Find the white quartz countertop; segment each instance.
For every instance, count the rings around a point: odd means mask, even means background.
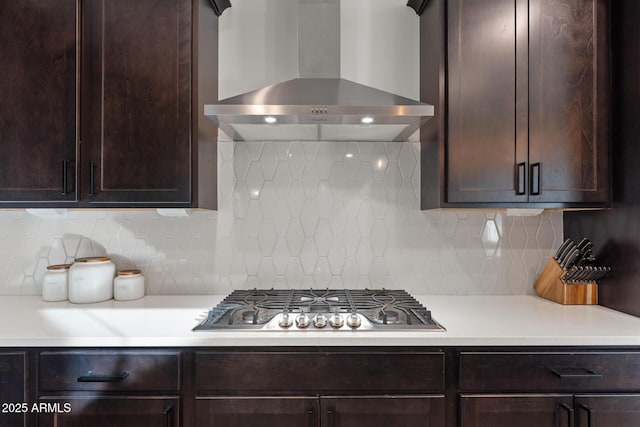
[[[285,346],[640,346],[640,318],[635,317],[599,306],[565,306],[533,296],[451,296],[417,295],[417,299],[432,311],[433,317],[446,328],[445,332],[345,331],[219,331],[195,332],[191,330],[206,311],[223,299],[222,295],[200,295],[196,296],[146,296],[140,300],[124,302],[113,301],[91,304],[52,303],[42,301],[40,297],[0,296],[0,347],[152,347]]]

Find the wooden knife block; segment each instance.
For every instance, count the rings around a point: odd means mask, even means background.
[[[598,286],[596,282],[584,283],[565,283],[562,279],[566,272],[561,268],[555,259],[550,258],[547,264],[535,284],[534,288],[537,294],[542,297],[566,305],[573,305],[598,304]]]

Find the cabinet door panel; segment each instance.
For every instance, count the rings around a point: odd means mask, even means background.
[[[322,425],[337,427],[388,427],[399,426],[434,427],[445,427],[445,399],[443,395],[437,396],[395,396],[373,397],[322,397],[321,402]]]
[[[449,37],[448,41],[449,63],[449,127],[447,171],[447,202],[527,202],[527,194],[516,195],[516,163],[527,162],[526,107],[527,100],[526,83],[526,63],[518,60],[523,53],[515,48],[520,37],[516,28],[527,24],[518,21],[522,7],[519,2],[499,0],[457,0],[449,2],[448,14]],[[518,144],[523,146],[518,153]]]
[[[84,185],[83,195],[89,195],[88,204],[180,203],[186,206],[190,202],[191,152],[191,2],[187,0],[141,0],[133,2],[126,0],[90,0],[85,3],[83,15],[84,30],[83,53],[83,87],[82,110],[84,114],[82,132],[83,159],[81,175]]]
[[[636,427],[640,425],[640,395],[627,395],[618,394],[614,395],[577,395],[575,399],[576,421],[576,427],[607,427],[611,426],[620,427]]]
[[[13,0],[0,2],[0,63],[2,67],[2,77],[0,81],[0,203],[9,206],[18,201],[22,207],[29,202],[75,202],[73,165],[76,155],[76,39],[77,16],[76,0]],[[63,175],[63,164],[67,161],[66,176]],[[66,180],[67,188],[62,188]]]
[[[4,404],[28,402],[26,374],[26,353],[5,353],[0,355],[0,403]],[[0,427],[4,427],[21,426],[26,425],[26,413],[21,413],[12,410],[7,412],[0,412]]]
[[[318,398],[308,397],[287,397],[275,398],[229,397],[213,398],[208,397],[204,398],[197,398],[196,405],[196,425],[201,426],[265,427],[318,427]]]
[[[108,397],[86,396],[84,397],[43,397],[39,399],[39,404],[48,405],[48,409],[43,408],[43,413],[38,415],[38,425],[42,427],[52,426],[61,427],[82,427],[86,426],[99,427],[127,427],[156,426],[160,427],[171,426],[177,426],[179,421],[179,398],[155,397]],[[46,413],[56,408],[54,412]]]
[[[563,426],[570,427],[570,416],[573,404],[573,395],[461,395],[460,400],[461,427],[552,427]]]
[[[608,184],[608,101],[609,83],[608,70],[607,1],[599,0],[531,0],[530,35],[530,163],[541,163],[540,178],[540,195],[531,195],[530,202],[607,202],[609,198]]]

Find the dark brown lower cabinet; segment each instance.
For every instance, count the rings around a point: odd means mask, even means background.
[[[576,395],[574,404],[576,419],[575,427],[635,427],[640,426],[640,394],[609,394],[607,395]]]
[[[411,426],[420,427],[445,427],[444,414],[445,407],[444,396],[323,396],[319,397],[208,397],[198,398],[196,402],[196,425],[201,426],[268,427],[397,427]]]
[[[640,354],[637,350],[615,351],[483,351],[463,351],[459,353],[459,410],[461,427],[501,427],[506,426],[533,427],[640,427],[640,394],[636,394],[640,388]]]
[[[410,348],[406,349],[372,348],[259,348],[150,349],[42,349],[33,354],[16,349],[0,352],[0,403],[29,402],[28,413],[0,414],[0,427],[108,427],[178,427],[514,427],[640,427],[640,349],[522,348]],[[38,373],[31,380],[28,372]]]
[[[179,423],[179,401],[178,397],[124,396],[96,396],[68,397],[57,396],[53,397],[43,397],[39,399],[42,411],[38,416],[38,426],[43,427],[53,426],[60,427],[82,427],[86,426],[97,427],[154,427],[177,427]]]
[[[27,411],[20,405],[23,403],[28,403],[26,359],[26,353],[21,352],[0,353],[0,403],[2,406],[0,409],[0,427],[5,427],[22,426],[26,425]]]
[[[581,395],[559,394],[534,394],[506,395],[494,394],[492,395],[461,395],[460,400],[461,427],[504,427],[516,425],[520,427],[640,427],[640,394]]]
[[[572,421],[573,417],[573,396],[565,394],[555,395],[544,395],[523,394],[519,395],[461,395],[460,400],[461,427],[561,427],[573,427]]]
[[[53,426],[60,427],[90,426],[95,427],[139,427],[143,426],[176,427],[181,424],[181,363],[182,353],[176,350],[144,349],[140,350],[126,349],[64,349],[43,351],[38,354],[38,390],[37,411],[31,411],[41,427]]]
[[[419,427],[445,427],[445,399],[443,394],[435,396],[395,396],[353,397],[349,396],[331,397],[321,397],[321,427],[402,427],[406,426]]]
[[[374,349],[369,351],[360,349],[302,350],[260,349],[252,350],[204,350],[195,353],[196,426],[270,427],[407,427],[446,427],[445,381],[445,352],[438,350],[429,351]]]
[[[315,397],[279,397],[275,398],[265,397],[204,397],[196,399],[196,426],[203,426],[265,427],[315,427],[319,425],[319,400]]]

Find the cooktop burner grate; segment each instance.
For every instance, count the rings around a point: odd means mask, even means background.
[[[266,290],[235,290],[215,307],[210,310],[200,324],[194,328],[194,331],[236,329],[263,330],[301,330],[305,329],[326,330],[392,330],[396,329],[411,330],[445,330],[432,317],[430,311],[404,290],[374,289],[272,289]]]

